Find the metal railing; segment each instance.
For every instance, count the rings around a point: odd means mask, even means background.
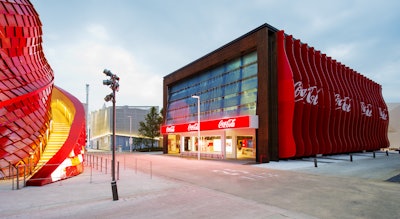
[[[105,173],[106,175],[110,170],[111,172],[111,154],[107,153],[87,153],[86,156],[85,163],[87,166],[91,166],[95,169]],[[134,168],[136,174],[138,173],[138,169],[140,169],[142,173],[143,172],[147,172],[146,171],[145,167],[148,167],[147,171],[151,179],[152,177],[152,161],[144,159],[139,159],[135,157],[134,156],[133,161],[134,165],[129,167]],[[120,159],[116,158],[117,173],[116,171],[117,176],[117,180],[119,180],[120,164]],[[122,156],[123,163],[123,169],[126,170],[127,166],[126,156]],[[121,156],[118,157],[121,158]],[[143,168],[138,168],[141,167]]]
[[[21,188],[26,187],[26,182],[29,180],[51,180],[55,183],[59,183],[61,186],[63,180],[72,177],[77,176],[74,174],[70,176],[67,176],[60,174],[64,171],[63,168],[59,168],[60,173],[57,175],[61,176],[57,178],[41,178],[29,179],[36,171],[31,168],[40,168],[44,166],[60,166],[60,164],[46,164],[39,166],[34,166],[30,164],[20,164],[16,166],[12,165],[9,166],[10,170],[10,174],[7,179],[11,181],[11,190],[20,190]],[[99,173],[103,174],[107,174],[111,173],[111,154],[103,153],[87,153],[84,160],[83,165],[89,168],[85,171],[90,171],[88,175],[89,175],[89,183],[93,183],[93,170],[99,171]],[[138,174],[139,171],[143,173],[148,173],[151,180],[153,174],[152,165],[152,161],[144,159],[141,159],[134,157],[131,159],[128,167],[126,156],[119,156],[119,159],[116,159],[116,180],[120,180],[120,171],[121,167],[120,163],[122,163],[122,167],[124,171],[128,168]],[[7,180],[5,177],[3,180]]]
[[[10,174],[10,178],[12,186],[12,190],[18,190],[21,188],[21,184],[22,182],[22,187],[26,187],[26,183],[29,179],[35,172],[34,170],[32,173],[32,165],[28,164],[19,164],[21,165],[14,166],[10,166],[11,170]],[[30,179],[33,180],[37,180],[50,179],[55,182],[59,180],[61,184],[62,179],[69,178],[67,175],[66,177],[40,178]],[[61,164],[46,164],[44,165],[38,165],[34,168],[40,168],[44,166],[58,166]],[[60,173],[59,175],[62,176],[63,169],[61,168],[59,169]],[[70,176],[71,177],[75,175]]]

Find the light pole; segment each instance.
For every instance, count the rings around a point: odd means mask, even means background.
[[[114,201],[118,200],[118,198],[117,185],[115,179],[115,161],[116,137],[115,133],[116,129],[116,110],[115,106],[116,102],[115,98],[116,96],[115,94],[117,90],[118,92],[119,86],[119,77],[111,72],[110,70],[104,69],[103,73],[110,77],[110,79],[104,80],[103,81],[103,85],[107,85],[108,86],[112,89],[112,93],[106,96],[104,99],[107,102],[111,100],[112,100],[113,106],[113,131],[112,152],[112,179],[111,184],[113,199]]]
[[[132,120],[132,116],[128,116],[130,120],[130,135],[129,140],[130,148],[130,152],[132,152],[132,144],[133,142],[131,128]]]
[[[90,128],[89,119],[89,84],[86,84],[86,147],[88,150],[90,143],[90,133],[89,126]]]
[[[193,94],[192,98],[196,98],[197,100],[197,105],[198,109],[197,112],[198,110],[197,114],[199,115],[197,115],[198,117],[197,121],[198,125],[198,160],[200,160],[200,148],[201,150],[200,141],[200,96],[194,95]]]

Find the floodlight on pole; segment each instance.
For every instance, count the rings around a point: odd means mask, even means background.
[[[198,160],[200,160],[200,151],[201,147],[200,140],[200,96],[194,95],[193,94],[192,98],[196,98],[197,100],[197,108],[198,108],[197,112],[198,120],[197,118],[198,136]]]
[[[111,80],[103,80],[103,85],[109,86],[113,84],[113,81]]]
[[[112,171],[112,177],[111,186],[112,190],[113,200],[118,200],[118,197],[117,186],[115,178],[115,153],[116,145],[115,147],[116,141],[116,134],[115,136],[116,128],[116,106],[115,108],[116,100],[116,91],[118,91],[119,85],[118,80],[119,82],[119,77],[111,72],[110,70],[104,69],[103,73],[107,76],[111,77],[107,80],[103,80],[103,85],[109,86],[112,90],[112,93],[108,95],[103,99],[106,101],[112,101],[113,105],[113,127],[112,154],[112,168],[111,173]]]
[[[107,103],[108,102],[112,100],[114,96],[112,92],[111,94],[107,95],[104,99]]]
[[[112,77],[112,75],[113,75],[111,71],[107,69],[104,69],[103,73],[107,75],[108,76]]]

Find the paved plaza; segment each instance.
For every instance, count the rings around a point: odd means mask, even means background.
[[[116,159],[119,163],[118,179],[117,183],[119,200],[113,202],[111,188],[111,172],[98,165],[88,163],[84,173],[76,177],[40,187],[25,187],[18,190],[12,190],[11,181],[0,181],[0,218],[379,218],[396,218],[400,213],[400,183],[386,181],[400,174],[400,154],[392,152],[387,156],[383,153],[377,153],[374,159],[371,153],[355,154],[351,163],[348,155],[341,155],[318,158],[316,167],[313,159],[292,160],[259,164],[249,161],[198,160],[154,153],[118,153]],[[91,152],[91,156],[103,161],[110,158],[109,154]]]

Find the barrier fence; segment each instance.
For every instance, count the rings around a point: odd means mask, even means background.
[[[116,158],[116,163],[117,169],[116,167],[117,181],[119,178],[120,164],[122,159],[123,170],[126,170],[127,168],[132,169],[132,167],[135,171],[135,174],[137,174],[139,168],[142,172],[146,171],[145,167],[148,167],[147,171],[151,179],[152,177],[152,161],[144,159],[139,159],[130,155],[128,157],[129,157],[129,161],[127,161],[127,157],[128,156],[122,155],[118,155]],[[90,165],[95,169],[105,173],[106,174],[107,174],[109,170],[111,174],[111,153],[87,153],[86,156],[85,163],[86,165]]]
[[[87,171],[89,171],[89,183],[93,183],[93,177],[100,174],[111,174],[112,163],[111,154],[105,153],[87,153],[84,160],[83,164]],[[10,165],[9,167],[10,169],[9,173],[11,174],[7,177],[4,177],[3,180],[7,180],[7,179],[11,181],[11,190],[18,190],[24,187],[26,187],[26,183],[29,179],[35,172],[37,170],[41,168],[40,166],[35,166],[28,164],[21,164],[16,166]],[[121,168],[120,163],[122,163],[124,172],[128,169],[128,171],[133,170],[137,175],[138,171],[145,173],[148,173],[152,180],[152,161],[143,159],[139,159],[130,155],[128,159],[124,156],[119,156],[116,160],[116,179],[120,181],[120,172]],[[62,178],[63,168],[60,168],[56,171],[60,171],[59,178],[53,178],[54,183],[59,183],[61,186],[63,179],[67,179],[72,177],[76,177],[76,175],[66,176],[66,178]],[[46,164],[42,166],[59,166],[62,164]],[[48,178],[37,178],[36,180],[42,180]],[[98,171],[98,173],[93,174],[93,170]]]

